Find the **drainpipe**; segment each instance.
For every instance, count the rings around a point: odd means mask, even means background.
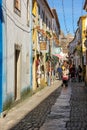
[[[29,46],[30,44],[29,48],[30,56],[30,69],[29,67],[30,71],[30,89],[32,89],[32,0],[30,0],[30,32],[29,30],[30,34],[29,32],[30,41]]]

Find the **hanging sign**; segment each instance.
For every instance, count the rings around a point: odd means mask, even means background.
[[[40,50],[46,50],[47,49],[47,45],[46,42],[40,42]]]

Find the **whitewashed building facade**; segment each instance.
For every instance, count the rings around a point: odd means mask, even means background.
[[[31,0],[23,0],[25,1],[17,0],[10,0],[3,1],[5,0],[1,1],[2,8],[3,22],[4,24],[1,32],[4,38],[3,43],[3,60],[2,58],[3,72],[2,79],[4,79],[4,81],[1,87],[2,92],[2,96],[0,100],[0,112],[1,112],[7,108],[8,104],[10,105],[12,103],[22,98],[20,97],[29,90],[31,86],[30,85],[30,80],[31,74],[29,70],[30,70],[31,64],[31,57],[30,50],[32,42],[31,37],[31,26],[30,11],[32,6],[29,5],[33,3],[32,2]]]

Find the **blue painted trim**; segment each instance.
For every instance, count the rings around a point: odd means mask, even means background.
[[[3,96],[2,91],[2,75],[3,71],[2,73],[3,67],[3,40],[2,36],[3,22],[3,18],[2,5],[2,0],[0,0],[0,114],[3,110],[2,99],[2,94]]]
[[[32,0],[30,0],[30,35],[29,33],[30,39],[30,43],[28,44],[30,44],[29,48],[30,54],[30,90],[32,87],[32,67],[33,69],[32,64]]]
[[[2,45],[4,46],[2,47],[3,51],[2,49],[3,59],[2,57],[3,61],[2,74],[2,105],[4,104],[5,100],[7,97],[7,92],[6,94],[7,90],[6,86],[7,88],[6,83],[7,79],[6,75],[7,77],[6,72],[7,61],[6,56],[6,44],[7,46],[6,41],[7,43],[6,38],[7,36],[6,31],[7,33],[6,28],[6,21],[7,23],[6,18],[6,14],[3,10],[3,15],[4,17],[2,25],[2,37],[3,41],[2,39],[3,43]],[[2,107],[3,107],[4,106],[2,106]]]

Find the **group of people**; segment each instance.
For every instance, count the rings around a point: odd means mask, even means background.
[[[70,81],[75,81],[77,78],[80,83],[82,80],[82,69],[80,65],[79,65],[77,69],[74,64],[68,65],[70,64],[66,61],[65,60],[61,66],[60,63],[57,69],[59,80],[62,80],[63,82],[63,84],[66,88],[68,86],[68,82],[70,78],[72,80]]]
[[[82,69],[80,65],[79,65],[77,69],[75,66],[76,65],[71,65],[69,71],[70,71],[71,81],[75,81],[77,78],[80,83],[82,80]]]

